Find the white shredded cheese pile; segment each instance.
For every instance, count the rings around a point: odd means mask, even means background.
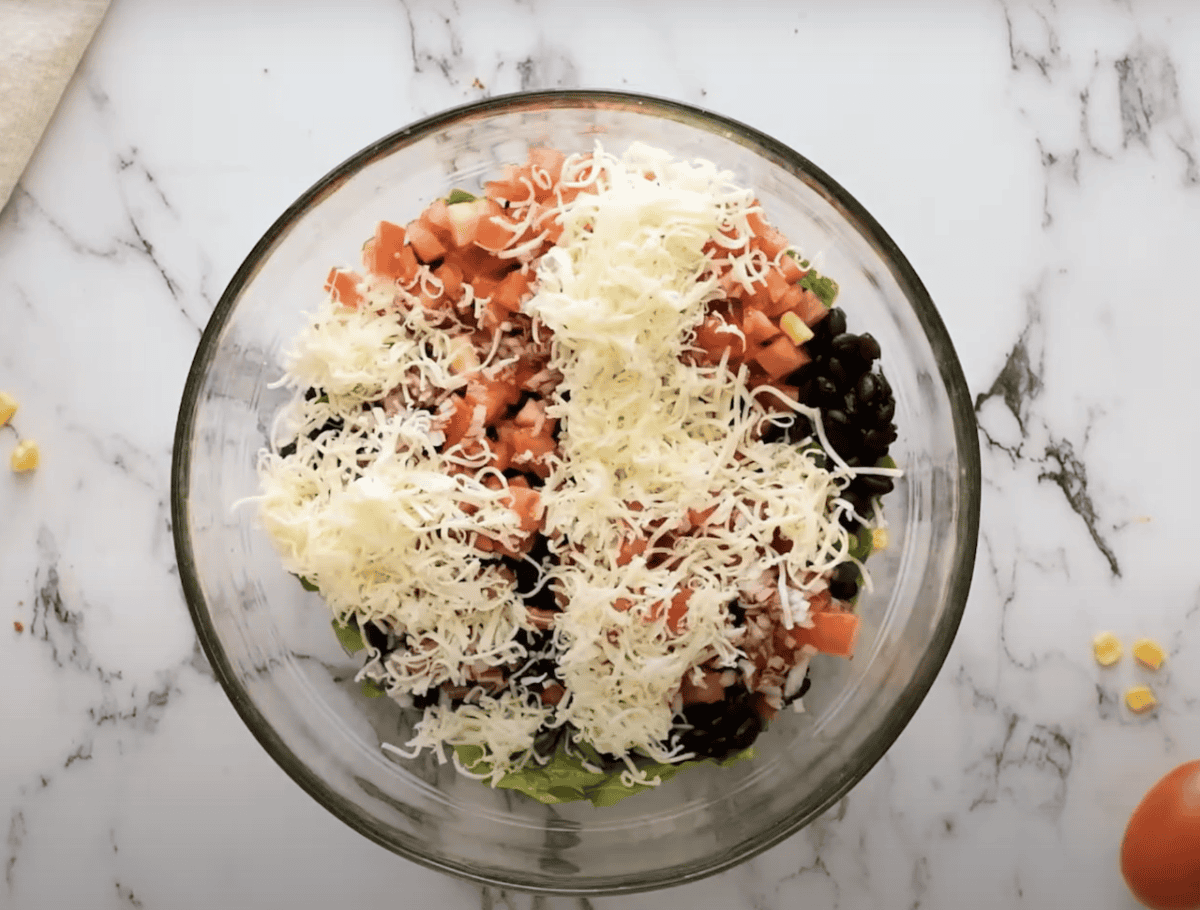
[[[736,251],[750,231],[745,217],[758,210],[753,194],[707,162],[681,162],[639,144],[619,159],[601,150],[567,159],[562,182],[595,177],[599,192],[581,194],[557,210],[564,229],[559,243],[537,262],[537,292],[521,309],[552,335],[551,366],[563,379],[548,400],[547,416],[559,419],[561,457],[540,492],[548,536],[560,559],[548,573],[564,609],[553,627],[566,698],[551,708],[517,691],[478,695],[473,704],[429,707],[406,754],[463,743],[483,747],[494,780],[528,762],[538,728],[572,723],[597,750],[624,756],[634,749],[664,762],[684,757],[669,739],[683,674],[710,658],[734,667],[742,653],[727,608],[733,600],[777,578],[788,626],[806,622],[805,591],[848,553],[848,536],[829,507],[850,474],[822,467],[810,450],[759,442],[766,402],[777,411],[783,400],[719,366],[695,365],[687,351],[709,302],[722,296],[715,272],[717,261],[730,265],[733,279],[750,286],[768,265],[760,252]],[[498,539],[515,532],[516,515],[486,483],[490,473],[453,452],[443,454],[428,411],[411,407],[418,390],[461,387],[461,329],[428,324],[406,292],[366,286],[368,305],[352,311],[328,300],[296,342],[286,365],[291,386],[325,390],[328,401],[298,399],[285,416],[281,439],[297,439],[294,457],[263,456],[261,514],[288,570],[317,584],[337,617],[376,620],[406,640],[382,668],[391,695],[400,698],[446,683],[465,684],[464,666],[512,667],[522,658],[517,629],[533,628],[511,579],[472,545],[476,530]],[[340,432],[306,436],[336,415],[347,422]],[[646,551],[619,561],[623,541],[645,540]],[[686,616],[672,621],[669,607],[676,596],[686,597]],[[819,423],[816,411],[785,403]]]

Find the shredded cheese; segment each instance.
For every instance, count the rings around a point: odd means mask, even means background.
[[[316,584],[338,618],[374,622],[404,642],[362,671],[400,700],[450,684],[472,692],[466,703],[429,706],[402,755],[457,745],[481,746],[492,783],[531,760],[537,730],[569,724],[598,751],[626,757],[628,782],[647,782],[628,757],[637,752],[665,762],[687,757],[671,735],[683,676],[703,664],[730,668],[745,666],[744,631],[730,622],[730,602],[765,603],[777,594],[785,628],[808,624],[808,598],[825,586],[822,576],[848,557],[849,537],[837,519],[850,506],[838,497],[854,473],[817,449],[761,442],[762,428],[782,406],[805,415],[822,434],[819,412],[747,384],[747,372],[696,363],[690,355],[695,328],[724,293],[718,275],[751,289],[771,263],[745,243],[757,205],[752,193],[709,162],[681,162],[641,144],[617,159],[597,145],[590,155],[567,158],[560,185],[591,188],[548,212],[563,225],[559,242],[533,264],[541,235],[502,254],[536,267],[536,291],[520,309],[549,340],[548,375],[559,378],[537,418],[560,421],[559,449],[540,493],[547,535],[558,558],[543,579],[564,606],[553,626],[553,641],[566,697],[552,707],[512,685],[498,692],[485,685],[489,668],[513,668],[527,657],[517,632],[535,627],[508,571],[479,551],[480,537],[512,545],[520,535],[518,514],[506,504],[507,481],[464,445],[445,447],[443,427],[452,392],[516,359],[497,334],[482,357],[469,327],[447,312],[432,316],[418,302],[428,271],[409,290],[368,277],[359,288],[366,303],[351,309],[327,299],[289,349],[283,383],[324,393],[298,397],[282,416],[276,438],[293,441],[294,451],[262,454],[260,515],[288,570]],[[478,315],[486,303],[469,290],[464,307]],[[621,556],[626,541],[645,543],[631,559]],[[804,674],[797,666],[785,683],[794,692]],[[483,436],[480,407],[468,435]],[[534,169],[532,183],[548,187],[549,176]]]

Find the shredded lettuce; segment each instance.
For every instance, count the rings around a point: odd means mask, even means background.
[[[514,790],[546,804],[588,800],[597,808],[611,806],[629,796],[652,788],[654,784],[638,784],[628,787],[620,780],[624,765],[610,771],[593,771],[585,767],[585,758],[561,745],[545,765],[531,763],[521,770],[504,775],[497,784],[498,788]],[[657,778],[664,783],[685,769],[707,763],[726,767],[744,759],[753,758],[755,750],[751,747],[720,762],[710,758],[692,760],[675,764],[653,763],[639,766],[651,781]],[[482,760],[483,748],[473,745],[454,746],[459,762],[472,773],[489,773],[491,765]],[[587,763],[595,767],[600,767],[600,756],[588,744],[578,744],[573,747],[587,753]]]

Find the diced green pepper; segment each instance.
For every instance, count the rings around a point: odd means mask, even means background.
[[[353,654],[365,648],[365,644],[360,630],[353,622],[345,624],[340,623],[335,619],[331,623],[338,640],[346,651]]]
[[[386,690],[372,679],[365,678],[360,681],[360,688],[363,695],[369,698],[375,698],[383,696],[387,694]]]
[[[464,190],[456,188],[450,192],[445,201],[449,205],[465,202],[475,201],[477,197],[470,193]]]
[[[810,271],[799,280],[798,284],[801,288],[811,291],[828,308],[832,306],[837,297],[839,290],[839,286],[833,279],[820,275],[814,271]]]

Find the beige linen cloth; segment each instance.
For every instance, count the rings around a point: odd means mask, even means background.
[[[0,208],[4,205],[34,152],[76,67],[109,5],[109,0],[0,0]]]

